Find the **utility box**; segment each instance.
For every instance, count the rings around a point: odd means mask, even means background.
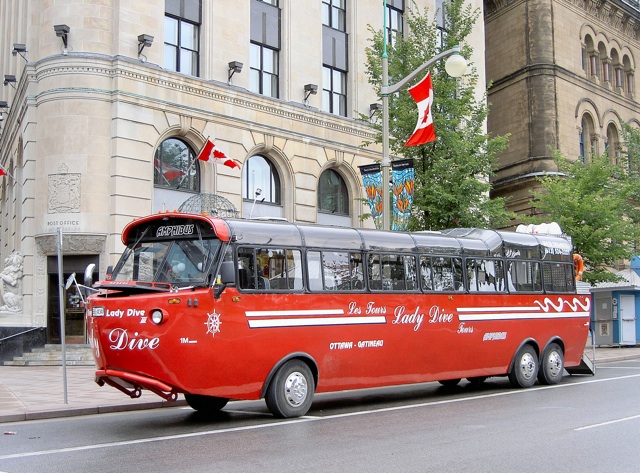
[[[596,293],[592,299],[593,300],[592,321],[592,328],[595,338],[595,345],[613,345],[613,336],[612,327],[613,323],[612,302],[610,293]]]

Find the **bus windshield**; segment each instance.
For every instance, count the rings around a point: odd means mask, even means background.
[[[197,238],[161,240],[151,238],[143,239],[134,243],[125,250],[112,275],[111,280],[118,281],[157,282],[169,283],[176,286],[201,286],[210,284],[209,272],[217,250],[220,245],[220,240],[213,238]]]

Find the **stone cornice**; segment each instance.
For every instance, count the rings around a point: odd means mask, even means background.
[[[121,80],[145,83],[150,86],[168,89],[184,94],[192,95],[214,101],[248,109],[326,129],[362,137],[366,140],[373,140],[376,132],[365,123],[352,119],[334,116],[302,104],[264,97],[241,88],[211,80],[205,80],[168,71],[158,67],[120,56],[110,56],[91,54],[79,54],[75,55],[71,53],[67,56],[51,56],[42,60],[35,64],[35,78],[38,82],[46,77],[54,75],[92,74],[115,80]],[[182,104],[175,103],[176,113],[190,108]],[[207,109],[191,109],[204,114],[211,113]],[[111,91],[113,93],[127,93],[120,89]],[[149,95],[148,101],[156,101]]]

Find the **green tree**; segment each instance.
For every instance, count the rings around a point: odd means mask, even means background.
[[[415,174],[414,207],[410,228],[433,230],[455,227],[500,227],[508,224],[513,214],[506,211],[504,199],[489,199],[489,178],[493,171],[495,154],[506,148],[507,137],[490,137],[483,131],[488,109],[486,99],[477,101],[475,91],[478,75],[472,63],[463,78],[459,80],[448,76],[444,70],[444,61],[440,61],[430,69],[434,91],[434,100],[432,111],[437,141],[405,149],[404,144],[412,134],[417,120],[417,107],[410,94],[404,90],[389,97],[390,153],[415,160]],[[471,7],[462,0],[453,0],[445,3],[445,34],[441,31],[427,9],[421,11],[415,4],[408,9],[406,18],[409,34],[388,46],[389,84],[396,84],[420,66],[441,52],[460,44],[462,54],[469,62],[473,49],[463,43],[480,17],[480,11]],[[382,81],[381,57],[383,50],[383,32],[372,30],[371,46],[367,48],[367,72],[370,82],[379,92]],[[379,144],[383,138],[380,133],[376,140]]]
[[[536,224],[543,220],[557,222],[565,233],[572,237],[575,249],[583,258],[586,269],[582,279],[593,284],[604,281],[613,281],[618,278],[607,269],[619,260],[628,260],[635,252],[640,233],[640,213],[638,209],[640,190],[637,168],[638,154],[634,143],[640,143],[640,135],[626,127],[628,154],[612,164],[608,155],[594,155],[584,164],[581,159],[573,162],[556,152],[554,156],[560,175],[547,175],[538,179],[541,188],[533,191],[536,208],[544,214],[533,219]]]

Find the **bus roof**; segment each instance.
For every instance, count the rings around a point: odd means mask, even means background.
[[[319,248],[352,251],[371,251],[488,257],[512,257],[566,261],[572,261],[572,245],[567,237],[561,236],[532,234],[472,228],[458,228],[440,231],[408,232],[394,232],[370,229],[364,229],[262,220],[226,219],[201,215],[175,212],[156,214],[138,219],[126,226],[122,235],[123,243],[135,241],[137,232],[132,231],[141,224],[153,224],[154,229],[163,228],[160,222],[165,221],[168,228],[199,222],[202,228],[208,228],[222,241],[235,241],[239,244],[279,247],[303,246],[307,248]]]

